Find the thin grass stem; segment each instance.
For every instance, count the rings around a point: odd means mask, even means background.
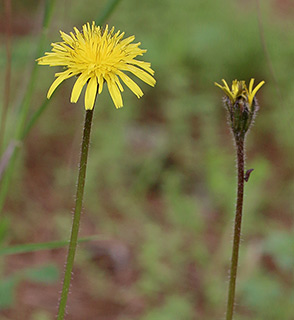
[[[96,24],[99,25],[103,24],[106,20],[112,13],[117,5],[118,5],[121,0],[109,0],[106,5],[102,11],[102,12],[98,18],[97,17]]]
[[[31,98],[35,84],[37,72],[36,64],[34,64],[32,72],[30,78],[27,90],[20,107],[20,111],[18,117],[19,121],[16,126],[16,130],[14,139],[17,141],[22,141],[26,127],[25,125],[28,115]],[[14,150],[4,174],[1,180],[0,197],[0,219],[3,214],[3,208],[4,204],[8,191],[10,183],[14,170],[18,153],[20,149],[20,144],[15,144],[17,145]],[[45,4],[45,9],[43,18],[42,29],[42,33],[38,42],[36,53],[39,57],[43,51],[44,42],[47,34],[50,21],[51,20],[54,7],[56,0],[47,0]]]
[[[11,0],[5,0],[4,5],[6,21],[5,20],[6,32],[5,42],[6,50],[6,61],[5,80],[4,91],[3,98],[4,96],[3,104],[3,108],[1,113],[0,134],[0,154],[2,154],[5,140],[4,139],[6,125],[7,115],[10,99],[11,77],[11,39],[12,35],[11,28],[11,23],[12,9]]]
[[[68,240],[58,240],[60,241],[55,241],[36,243],[28,243],[0,248],[0,256],[3,256],[19,254],[35,252],[45,250],[51,250],[61,248],[68,246]],[[98,240],[105,240],[105,238],[104,238],[99,235],[94,235],[92,236],[78,239],[77,242],[80,243],[88,242]]]
[[[23,99],[20,107],[20,111],[18,117],[20,120],[17,126],[15,139],[21,139],[24,130],[28,115],[30,104],[37,77],[37,72],[38,68],[36,63],[34,63],[29,82],[25,95]],[[40,56],[44,50],[44,45],[46,40],[50,22],[52,17],[54,7],[56,0],[47,0],[45,3],[45,7],[43,19],[41,37],[40,35],[36,50],[36,56]]]

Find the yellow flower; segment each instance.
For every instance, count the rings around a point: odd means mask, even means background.
[[[239,97],[243,97],[248,103],[250,109],[251,108],[254,97],[259,89],[260,89],[265,82],[266,81],[262,81],[255,87],[254,91],[253,88],[254,80],[252,77],[249,84],[249,88],[247,88],[245,81],[241,81],[235,80],[232,83],[232,89],[230,89],[228,85],[224,79],[222,79],[224,86],[221,85],[215,82],[214,84],[223,90],[227,96],[228,96],[232,103],[233,104],[236,102]]]
[[[79,98],[84,85],[87,84],[85,95],[85,109],[89,110],[93,109],[95,101],[96,95],[101,93],[105,81],[107,84],[108,90],[116,108],[122,107],[123,103],[121,93],[124,90],[119,79],[121,79],[139,99],[144,94],[140,88],[125,72],[126,70],[151,86],[155,86],[154,72],[151,68],[151,64],[143,61],[139,61],[133,58],[143,55],[147,50],[139,49],[140,43],[132,43],[136,37],[132,36],[122,40],[124,34],[118,31],[114,34],[114,26],[109,32],[107,24],[104,30],[98,26],[93,22],[91,26],[89,23],[83,25],[81,33],[77,28],[74,28],[75,33],[71,32],[69,35],[61,31],[60,32],[63,42],[52,43],[52,52],[46,52],[44,57],[37,59],[39,65],[59,66],[63,66],[65,70],[55,74],[56,78],[49,89],[47,96],[48,100],[60,83],[69,78],[74,76],[78,77],[73,87],[70,101],[76,103]]]

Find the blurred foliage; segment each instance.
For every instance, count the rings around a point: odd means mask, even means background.
[[[0,310],[12,307],[15,302],[15,291],[19,282],[24,280],[28,280],[32,282],[47,284],[56,282],[59,277],[59,271],[56,266],[51,264],[52,265],[47,265],[39,267],[29,268],[18,271],[10,275],[0,282]]]
[[[242,246],[237,294],[236,320],[293,319],[293,202],[293,120],[294,83],[291,72],[294,62],[293,26],[294,6],[290,0],[284,9],[282,0],[260,1],[260,14],[254,1],[183,0],[180,5],[176,0],[148,1],[122,0],[117,9],[107,22],[130,35],[134,34],[148,50],[144,58],[152,63],[157,81],[155,89],[140,83],[145,94],[139,101],[129,90],[124,92],[124,108],[116,111],[106,90],[97,101],[91,144],[81,236],[96,234],[108,238],[109,242],[93,242],[93,247],[81,245],[78,252],[75,280],[79,283],[72,293],[72,299],[82,299],[73,315],[77,319],[88,310],[96,320],[106,314],[109,320],[219,319],[224,315],[227,287],[227,275],[230,257],[235,194],[235,153],[221,100],[222,93],[213,85],[213,81],[256,78],[267,82],[258,95],[260,110],[247,142],[247,168],[254,168],[246,189]],[[76,104],[68,103],[73,80],[68,80],[61,87],[25,142],[5,209],[6,220],[0,223],[0,238],[2,245],[9,244],[50,241],[67,238],[70,228],[82,123],[84,115],[83,100]],[[31,58],[36,36],[32,28],[25,35],[13,37],[13,66],[11,108],[9,115],[7,142],[13,129],[18,104],[30,67],[36,57]],[[107,1],[58,1],[48,38],[48,44],[59,39],[58,30],[69,31],[87,21],[95,20]],[[40,67],[31,112],[41,104],[57,70]],[[7,292],[5,305],[10,307],[17,278],[5,266],[27,258],[21,255],[7,258],[0,267],[8,276],[0,287]],[[27,319],[50,319],[56,310],[50,306],[41,314],[36,303]],[[54,282],[54,272],[45,270],[32,274],[35,281],[48,278]],[[11,317],[24,309],[24,303],[20,302],[6,312]],[[0,71],[5,67],[5,47],[0,46]],[[49,256],[63,268],[63,258],[53,252]],[[83,309],[84,301],[91,301],[97,309]],[[50,289],[44,285],[39,295],[49,295]],[[21,3],[13,19],[21,20]],[[38,7],[33,7],[30,14],[39,15]],[[24,271],[23,275],[32,279],[31,274]],[[268,50],[269,62],[262,43]],[[76,308],[73,302],[68,308]]]
[[[156,319],[161,320],[168,320],[175,317],[180,320],[188,320],[193,318],[194,314],[194,312],[191,304],[185,299],[179,296],[172,296],[167,298],[167,300],[161,307],[154,310],[149,313],[145,316],[142,317],[141,320],[152,320]]]

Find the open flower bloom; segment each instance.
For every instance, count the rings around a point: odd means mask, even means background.
[[[91,26],[89,23],[83,25],[81,33],[76,27],[69,35],[61,31],[60,32],[63,42],[52,43],[52,52],[46,52],[44,57],[37,59],[39,65],[59,66],[63,66],[65,70],[55,74],[56,78],[49,89],[47,96],[48,100],[59,84],[70,77],[77,76],[77,79],[73,87],[70,101],[76,103],[79,98],[84,85],[87,84],[85,95],[85,109],[89,110],[93,109],[95,101],[96,95],[101,93],[105,81],[107,84],[108,90],[116,108],[122,107],[123,103],[121,93],[124,90],[120,81],[121,79],[139,99],[143,94],[142,90],[125,72],[126,70],[151,86],[155,86],[154,72],[151,68],[151,64],[143,61],[137,61],[134,57],[141,56],[148,50],[139,49],[140,43],[132,43],[136,37],[133,36],[123,39],[124,34],[118,31],[114,34],[114,27],[109,31],[108,26],[103,30],[93,22]]]
[[[255,96],[258,90],[262,87],[265,82],[266,81],[261,81],[253,90],[254,78],[252,78],[249,84],[249,88],[247,88],[245,81],[241,81],[235,80],[232,83],[232,88],[230,89],[227,83],[223,78],[222,81],[225,85],[223,86],[215,82],[214,84],[223,90],[233,104],[237,101],[237,99],[241,97],[245,99],[248,104],[250,110],[251,106],[252,108],[252,103]]]

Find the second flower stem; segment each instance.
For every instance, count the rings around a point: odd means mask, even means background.
[[[86,172],[90,137],[91,127],[93,115],[93,110],[87,110],[86,113],[81,151],[79,169],[76,197],[75,207],[70,241],[68,251],[67,261],[66,264],[62,291],[60,299],[57,320],[63,320],[65,314],[67,301],[70,285],[72,274],[72,272],[77,244],[79,229],[81,212],[82,208],[84,191]]]
[[[235,293],[236,283],[238,263],[239,251],[241,232],[242,212],[243,208],[244,188],[244,137],[235,137],[236,142],[237,154],[237,163],[238,179],[237,196],[236,211],[234,228],[233,249],[232,254],[230,274],[229,287],[228,299],[227,308],[226,320],[232,320],[234,311]]]

